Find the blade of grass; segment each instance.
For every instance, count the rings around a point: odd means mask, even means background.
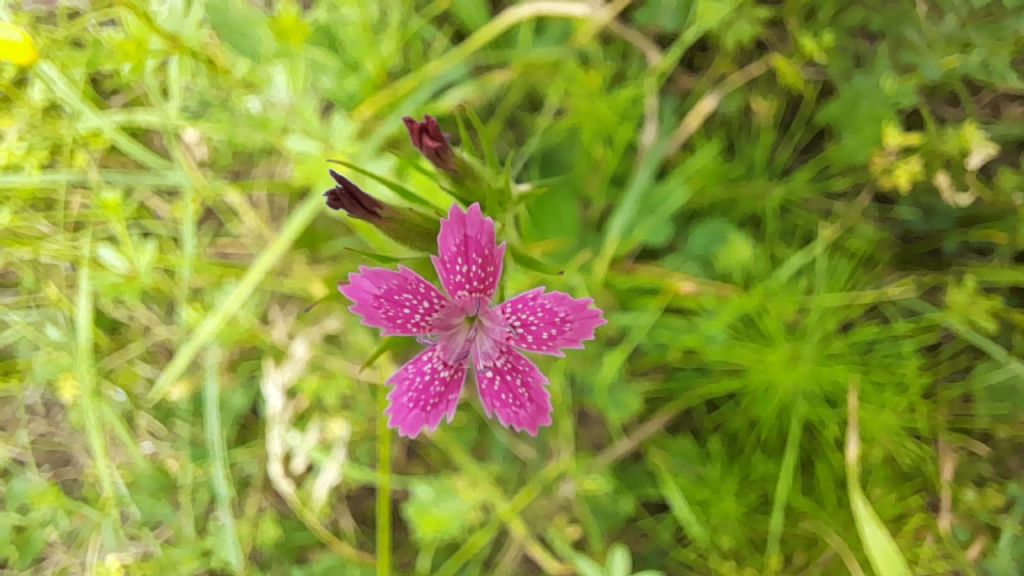
[[[414,571],[417,576],[430,576],[434,556],[436,552],[436,544],[428,543],[421,547],[417,554],[414,567]]]
[[[181,214],[178,231],[181,245],[174,306],[177,327],[182,335],[188,332],[187,312],[191,293],[191,286],[196,247],[197,217],[195,207],[196,186],[204,186],[205,182],[198,168],[192,160],[178,136],[170,131],[165,131],[164,137],[169,146],[172,158],[187,177],[181,186]],[[185,534],[195,538],[196,532],[196,518],[194,509],[195,465],[183,466],[183,473],[179,479],[179,497],[181,516]],[[187,432],[187,424],[195,419],[193,403],[184,403],[175,407],[186,430],[176,436],[176,441],[184,454],[193,452],[192,435]],[[180,87],[179,66],[170,63],[168,84],[172,87]],[[230,553],[229,562],[235,566]]]
[[[629,184],[608,220],[602,244],[593,266],[592,278],[595,286],[603,285],[609,268],[626,231],[637,216],[645,193],[652,185],[667,149],[667,143],[663,140],[654,143],[634,171]]]
[[[224,547],[222,551],[235,574],[242,574],[245,570],[245,560],[235,523],[233,500],[234,496],[224,437],[221,422],[219,370],[220,362],[220,351],[218,347],[212,346],[207,349],[205,357],[205,376],[203,386],[203,420],[207,446],[210,453],[209,464],[217,514],[221,530],[220,539]]]
[[[11,174],[0,174],[0,189],[26,189],[57,188],[65,186],[83,186],[100,182],[116,186],[158,187],[172,188],[183,185],[185,178],[176,171],[162,170],[145,171],[139,170],[99,170],[93,173],[53,171],[39,173]]]
[[[859,563],[856,556],[843,539],[833,530],[822,522],[814,520],[808,520],[800,524],[800,527],[818,536],[827,543],[832,551],[836,553],[844,564],[850,576],[865,576],[864,572]]]
[[[94,328],[94,297],[91,279],[91,263],[92,233],[90,228],[85,233],[82,243],[77,282],[77,293],[75,309],[75,332],[76,336],[75,359],[76,374],[81,390],[81,405],[83,420],[95,470],[99,479],[101,496],[100,508],[111,518],[119,517],[115,495],[114,480],[108,453],[105,435],[99,413],[98,403],[102,401],[96,389],[96,381],[93,332]]]
[[[330,158],[327,162],[336,164],[352,170],[376,181],[389,189],[405,201],[425,209],[430,213],[434,215],[438,215],[438,208],[409,188],[395,181],[377,174],[350,162]]]
[[[689,538],[691,538],[701,546],[706,547],[709,542],[708,532],[693,510],[682,491],[674,480],[665,461],[666,454],[649,448],[645,453],[655,473],[659,488],[667,503],[674,518]]]
[[[858,386],[856,382],[851,382],[848,394],[848,414],[845,455],[848,490],[851,508],[857,529],[866,555],[877,576],[911,576],[912,572],[892,536],[865,495],[859,481],[860,476],[859,459],[860,446],[859,427],[859,403]]]
[[[785,513],[796,472],[804,423],[804,403],[798,402],[791,415],[789,428],[780,470],[776,485],[772,510],[769,525],[769,534],[764,556],[765,570],[770,572],[780,559],[780,547],[785,521]]]
[[[376,573],[380,576],[389,576],[391,569],[391,490],[390,486],[391,466],[391,449],[392,433],[388,427],[387,418],[384,414],[388,403],[387,396],[390,388],[383,386],[379,386],[377,392],[378,476],[379,480],[376,492]]]
[[[181,376],[198,354],[224,326],[229,319],[240,310],[266,276],[285,254],[298,237],[316,217],[322,207],[322,195],[318,192],[311,192],[288,217],[280,232],[251,265],[239,283],[227,298],[210,314],[205,318],[178,350],[156,380],[145,400],[147,405],[151,406],[161,400],[170,388]]]

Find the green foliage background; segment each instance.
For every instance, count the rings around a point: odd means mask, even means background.
[[[509,3],[478,0],[382,0],[0,2],[0,18],[29,30],[43,58],[29,69],[0,63],[0,569],[19,574],[634,574],[1020,574],[1024,568],[1024,186],[1024,5],[1015,0],[889,2],[704,0]],[[485,418],[471,393],[452,424],[412,442],[396,438],[382,423],[383,382],[417,345],[385,344],[347,312],[334,284],[359,266],[401,260],[430,274],[421,256],[322,206],[328,157],[343,160],[406,187],[440,211],[452,202],[434,169],[409,145],[399,116],[433,113],[491,176],[487,208],[519,255],[506,263],[506,294],[540,284],[595,298],[610,320],[586,350],[537,360],[550,379],[556,418],[536,439],[511,433]],[[348,171],[368,192],[401,205],[395,189]]]

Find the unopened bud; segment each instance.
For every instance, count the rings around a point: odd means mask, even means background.
[[[435,118],[426,114],[421,122],[408,117],[402,117],[413,145],[446,177],[449,184],[448,191],[465,204],[480,203],[486,208],[497,209],[507,200],[505,187],[495,182],[488,172],[471,158],[453,148]],[[498,202],[496,206],[490,202]]]
[[[400,243],[415,249],[430,251],[435,250],[440,221],[410,208],[399,208],[384,203],[372,197],[346,178],[333,170],[329,172],[338,185],[324,193],[329,208],[336,210],[342,210],[352,217],[369,222],[387,236]]]
[[[436,119],[429,115],[425,115],[424,120],[419,122],[409,117],[402,117],[407,128],[413,144],[435,167],[449,173],[456,173],[456,157],[447,137],[441,129]]]
[[[328,207],[334,210],[343,210],[352,217],[368,221],[375,221],[381,219],[381,210],[383,205],[346,178],[333,170],[328,171],[338,185],[324,193]]]

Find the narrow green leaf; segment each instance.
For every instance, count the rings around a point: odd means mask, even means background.
[[[804,404],[798,403],[792,414],[782,462],[776,485],[773,505],[769,525],[769,535],[765,555],[765,562],[770,564],[774,559],[780,555],[780,547],[785,521],[785,514],[798,464],[801,438],[804,424]]]
[[[851,483],[849,489],[852,512],[868,559],[877,576],[911,576],[912,572],[892,536],[879,517],[864,494],[859,484]]]
[[[664,454],[648,449],[647,454],[649,460],[653,466],[658,484],[673,516],[689,537],[702,546],[706,546],[709,542],[708,532],[700,521],[679,487],[668,470]]]
[[[480,155],[477,152],[475,143],[471,136],[465,120],[463,114],[456,114],[454,117],[456,122],[459,136],[459,140],[458,144],[463,153],[469,156],[476,157]]]
[[[497,156],[495,142],[490,138],[485,124],[472,108],[466,107],[463,110],[474,130],[478,136],[483,151],[485,163],[488,172],[495,173],[500,170],[500,162]]]
[[[395,181],[376,174],[352,163],[343,160],[329,159],[328,162],[337,164],[345,167],[357,172],[370,178],[385,186],[401,198],[411,204],[419,206],[428,210],[431,215],[439,216],[436,207],[407,187],[404,186]]]
[[[396,257],[350,247],[345,247],[346,250],[355,253],[379,263],[390,265],[420,261],[427,261],[428,257],[424,256]]]
[[[859,430],[859,398],[857,382],[851,382],[848,394],[846,444],[845,455],[848,491],[852,513],[866,555],[874,571],[877,576],[911,576],[912,572],[891,534],[869,502],[860,484],[860,464],[859,457],[861,449]]]
[[[240,543],[233,510],[235,498],[224,431],[221,422],[221,391],[219,373],[221,358],[220,350],[216,345],[208,347],[205,359],[205,373],[202,398],[203,406],[203,418],[207,447],[210,451],[209,472],[216,503],[216,511],[219,524],[217,552],[224,555],[234,574],[242,574],[245,570],[245,556]]]
[[[509,244],[510,253],[514,261],[520,265],[532,271],[548,275],[555,275],[560,276],[564,274],[564,270],[553,264],[532,256],[519,247],[517,244]]]

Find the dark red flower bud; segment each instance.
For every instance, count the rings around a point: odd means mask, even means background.
[[[330,174],[338,185],[324,193],[328,207],[334,210],[343,210],[353,217],[369,221],[376,221],[381,219],[383,205],[363,191],[359,187],[343,176],[333,170],[329,170]]]
[[[324,193],[329,208],[346,212],[349,216],[369,222],[384,234],[396,241],[418,250],[430,250],[435,247],[439,228],[439,219],[408,208],[396,207],[377,200],[362,190],[352,182],[334,170],[330,170],[330,175],[338,185]]]
[[[413,144],[435,167],[453,174],[456,170],[456,160],[454,152],[446,136],[441,129],[435,118],[429,115],[425,115],[424,119],[421,123],[409,117],[402,117],[407,128]]]

